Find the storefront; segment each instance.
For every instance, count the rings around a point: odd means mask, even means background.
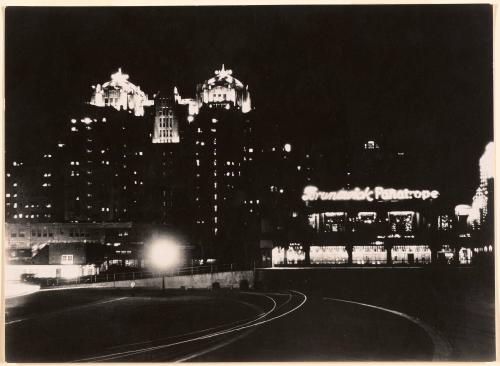
[[[288,248],[274,247],[272,253],[273,266],[307,263],[313,265],[376,265],[391,264],[406,265],[431,263],[432,255],[429,231],[436,230],[438,223],[438,215],[435,203],[439,196],[439,191],[427,189],[422,190],[375,187],[354,188],[349,190],[323,191],[314,186],[308,186],[303,189],[302,199],[304,206],[303,214],[311,231],[307,243],[289,243]],[[463,255],[466,262],[469,253]]]

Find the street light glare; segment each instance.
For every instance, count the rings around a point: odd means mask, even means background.
[[[180,249],[176,244],[169,240],[158,240],[152,244],[151,248],[150,255],[151,262],[153,266],[160,269],[164,269],[172,267],[178,265],[180,262]]]

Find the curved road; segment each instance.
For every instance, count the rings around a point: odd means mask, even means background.
[[[6,354],[8,362],[65,362],[69,361],[90,362],[109,361],[113,362],[182,361],[323,361],[376,360],[428,360],[446,358],[447,342],[429,326],[419,320],[394,311],[365,304],[307,294],[291,290],[267,293],[230,291],[171,291],[166,294],[156,291],[135,291],[92,289],[42,292],[7,300],[6,333]]]

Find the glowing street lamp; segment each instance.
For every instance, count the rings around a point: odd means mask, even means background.
[[[175,266],[179,264],[181,260],[180,249],[179,245],[172,240],[168,239],[158,239],[152,243],[150,250],[150,260],[153,267],[159,270],[164,271]],[[162,280],[162,291],[166,290],[165,289],[165,277],[163,273]]]

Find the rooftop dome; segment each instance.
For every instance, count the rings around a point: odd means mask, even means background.
[[[136,116],[144,116],[144,107],[151,106],[154,102],[148,99],[148,97],[139,87],[128,81],[130,75],[122,73],[121,67],[119,70],[111,75],[111,80],[93,87],[94,91],[89,104],[101,107],[110,106],[118,110],[132,110]]]
[[[244,86],[242,82],[232,76],[232,70],[226,68],[223,63],[220,70],[216,70],[215,73],[216,76],[206,81],[206,85],[219,86],[230,86],[239,88],[243,88]]]

